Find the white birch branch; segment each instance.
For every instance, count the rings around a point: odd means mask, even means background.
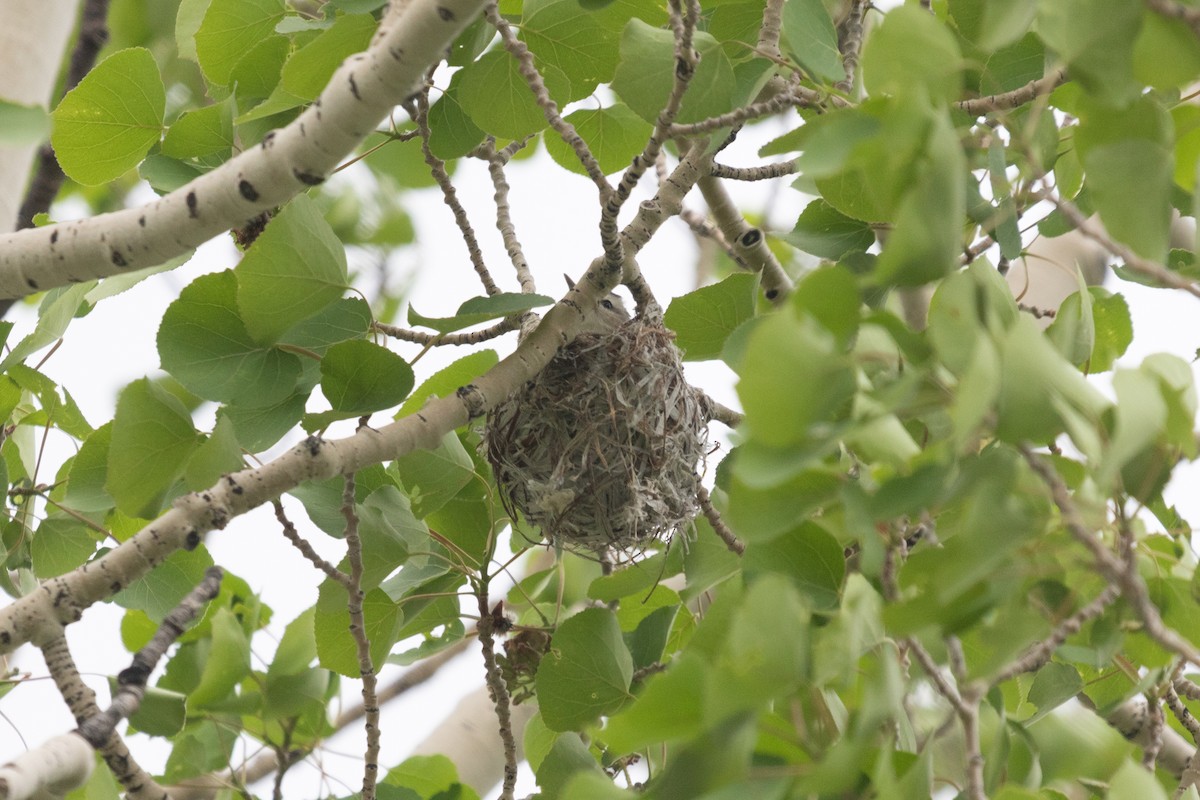
[[[83,785],[90,777],[94,764],[94,755],[91,746],[75,733],[68,733],[51,738],[36,748],[27,752],[0,768],[0,800],[25,800],[32,797],[41,800],[61,797],[71,790]]]
[[[321,182],[391,112],[395,105],[416,91],[428,69],[483,7],[483,0],[413,0],[398,16],[390,14],[368,50],[345,60],[319,98],[289,125],[269,134],[260,144],[173,192],[140,207],[0,236],[0,298],[20,298],[33,292],[164,263],[223,232]]]
[[[0,25],[0,99],[23,105],[48,107],[63,55],[77,16],[79,0],[6,0],[3,4],[4,23]],[[38,144],[34,142],[23,146],[0,147],[0,231],[7,233],[15,227],[18,212]]]

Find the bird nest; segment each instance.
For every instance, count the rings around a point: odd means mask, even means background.
[[[636,554],[652,541],[666,539],[697,515],[697,468],[707,451],[707,419],[698,394],[687,384],[672,333],[660,325],[633,318],[609,334],[584,333],[562,349],[537,376],[488,415],[485,441],[487,453],[508,512],[518,511],[557,546],[595,557]]]

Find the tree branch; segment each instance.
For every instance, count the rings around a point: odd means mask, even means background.
[[[956,102],[957,107],[973,115],[979,116],[994,111],[1014,109],[1039,96],[1046,95],[1067,81],[1066,70],[1058,69],[1039,79],[1034,80],[1019,88],[1005,93]]]
[[[268,135],[259,146],[242,153],[221,166],[147,205],[0,236],[0,298],[15,298],[59,286],[158,265],[193,248],[265,210],[279,205],[323,180],[392,110],[394,105],[419,87],[425,72],[482,7],[484,0],[415,0],[404,10],[403,23],[390,28],[364,52],[345,60],[319,98],[291,124]]]

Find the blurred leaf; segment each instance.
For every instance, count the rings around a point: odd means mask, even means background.
[[[250,669],[250,648],[249,641],[239,623],[229,609],[219,609],[213,619],[212,634],[212,645],[205,663],[199,684],[189,695],[188,703],[191,708],[202,709],[218,704],[229,695]]]
[[[928,12],[914,6],[905,6],[891,10],[865,43],[862,56],[863,82],[870,94],[903,94],[922,87],[933,100],[943,101],[956,100],[961,92],[962,77],[961,73],[962,57],[956,41],[944,24]]]
[[[122,511],[136,517],[151,518],[157,516],[168,491],[181,476],[187,461],[200,445],[199,437],[192,424],[191,417],[177,399],[146,378],[131,384],[122,391],[118,401],[109,450],[106,489]]]
[[[248,50],[273,33],[276,23],[283,17],[284,9],[280,0],[211,0],[195,35],[195,47],[198,60],[205,77],[212,83],[223,86],[228,85],[235,65]]]
[[[843,80],[845,76],[838,44],[838,35],[828,11],[821,0],[793,0],[783,6],[783,38],[787,45],[788,53],[819,80],[832,83]]]
[[[45,109],[39,106],[27,106],[0,99],[0,145],[7,147],[34,145],[46,139],[51,132],[51,118]]]

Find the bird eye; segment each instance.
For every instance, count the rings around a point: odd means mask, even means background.
[[[612,310],[614,307],[613,302],[607,299],[601,300],[601,305],[608,310]]]

